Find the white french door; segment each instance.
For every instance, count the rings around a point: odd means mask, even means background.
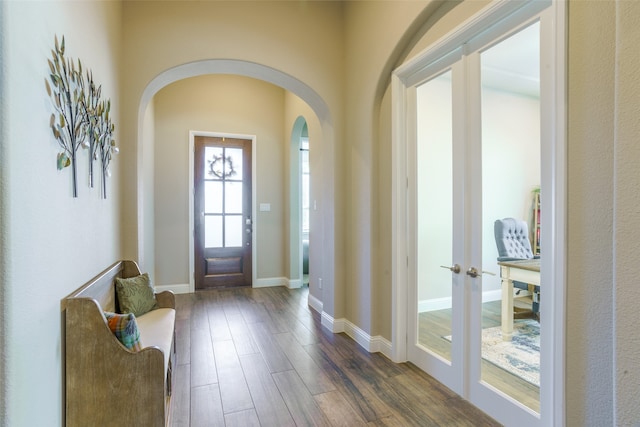
[[[558,159],[554,153],[553,122],[547,112],[556,110],[555,97],[549,95],[554,46],[548,34],[554,27],[554,15],[541,8],[542,2],[506,6],[500,1],[485,27],[477,23],[443,41],[394,74],[394,105],[400,121],[393,132],[401,142],[396,149],[396,183],[402,179],[402,167],[406,168],[406,198],[397,196],[407,209],[397,211],[398,253],[396,260],[398,284],[406,282],[406,358],[505,425],[547,425],[551,419],[560,419],[557,408],[546,407],[561,386],[545,379],[557,372],[552,355],[558,341],[557,325],[560,290],[541,287],[541,319],[534,314],[515,322],[518,332],[512,342],[501,336],[502,286],[493,229],[495,220],[514,216],[531,224],[533,194],[540,190],[544,206],[556,206],[562,185],[556,172]],[[542,241],[550,244],[541,254],[541,284],[556,282],[563,255],[553,249],[562,246],[556,234],[559,223],[556,212],[543,213]],[[402,245],[406,245],[406,270],[402,264]],[[396,291],[396,301],[402,301],[402,291]]]

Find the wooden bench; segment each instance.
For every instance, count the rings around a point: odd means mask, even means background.
[[[66,426],[123,426],[161,426],[168,425],[173,366],[175,366],[175,298],[172,292],[167,291],[155,294],[159,308],[137,318],[143,350],[135,352],[126,348],[108,327],[104,312],[119,312],[115,288],[115,277],[129,278],[140,275],[139,267],[134,261],[121,261],[114,264],[87,283],[62,300],[63,331],[66,387]]]

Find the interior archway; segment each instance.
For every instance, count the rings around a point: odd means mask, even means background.
[[[153,239],[152,235],[153,213],[147,206],[152,206],[153,196],[144,191],[145,187],[152,188],[149,176],[145,171],[153,162],[153,138],[148,135],[150,131],[145,129],[145,122],[148,108],[156,93],[166,86],[179,80],[203,75],[218,74],[228,74],[258,79],[282,88],[294,94],[306,103],[317,116],[323,133],[323,142],[327,149],[323,160],[327,165],[333,162],[334,145],[333,122],[327,104],[312,88],[295,78],[278,70],[255,63],[233,60],[205,60],[181,65],[167,70],[149,82],[141,97],[138,110],[137,149],[137,255],[140,263],[144,264],[149,253],[153,254]],[[335,209],[333,167],[324,167],[322,179],[327,184],[321,196],[325,201],[322,222],[331,226],[324,228],[326,232],[324,236],[324,253],[316,255],[322,258],[322,272],[326,286],[321,295],[313,295],[317,299],[324,302],[322,311],[332,314],[334,305],[333,299],[334,265],[333,255],[334,241],[333,221]]]

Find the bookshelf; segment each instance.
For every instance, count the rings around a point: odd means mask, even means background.
[[[540,225],[541,227],[540,218],[541,209],[540,200],[540,191],[534,192],[533,209],[533,222],[532,233],[533,251],[534,255],[540,255]]]

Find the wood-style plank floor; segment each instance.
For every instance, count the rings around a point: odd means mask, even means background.
[[[539,387],[532,384],[502,369],[487,361],[482,358],[481,365],[482,380],[530,408],[539,414],[540,408]],[[421,313],[419,327],[419,342],[447,360],[451,360],[451,344],[441,338],[451,334],[452,315],[450,308],[436,311]],[[482,310],[482,329],[501,326],[501,301],[492,301],[483,303]],[[514,298],[514,306],[523,309],[531,309],[531,298]],[[534,318],[530,315],[521,318]]]
[[[171,406],[171,426],[197,426],[491,426],[500,425],[466,401],[411,364],[395,364],[380,354],[366,352],[345,334],[333,334],[320,327],[320,316],[307,306],[308,288],[294,290],[285,288],[237,289],[205,291],[176,296],[177,307],[176,342],[177,359]]]

